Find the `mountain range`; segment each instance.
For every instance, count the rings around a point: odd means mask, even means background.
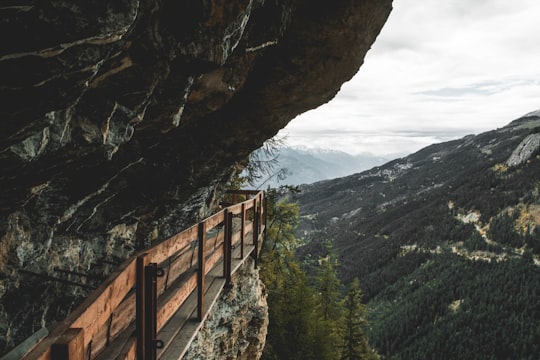
[[[316,273],[320,258],[335,256],[341,281],[346,284],[359,277],[369,315],[367,332],[372,346],[387,359],[539,359],[540,353],[540,110],[526,115],[499,129],[427,147],[413,154],[353,175],[302,186],[297,198],[300,206],[300,224],[297,234],[304,244],[296,254],[308,272]]]
[[[328,149],[286,146],[281,146],[276,151],[276,163],[275,168],[281,169],[285,176],[282,180],[276,176],[265,177],[253,186],[264,188],[268,187],[275,188],[281,185],[295,185],[308,184],[323,180],[345,176],[365,170],[384,163],[389,159],[368,153],[363,153],[354,155],[341,151]]]

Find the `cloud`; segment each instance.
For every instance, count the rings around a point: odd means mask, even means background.
[[[486,81],[486,82],[475,84],[470,84],[466,86],[458,87],[446,87],[430,90],[421,91],[416,94],[423,95],[432,96],[446,98],[459,98],[467,96],[476,95],[481,96],[486,95],[490,95],[501,92],[508,88],[508,84],[504,82]]]
[[[540,0],[517,0],[510,2],[503,0],[399,0],[394,2],[394,10],[357,75],[343,86],[336,98],[329,103],[295,118],[285,130],[291,142],[336,148],[354,153],[361,152],[368,146],[375,154],[395,147],[409,153],[429,144],[501,127],[521,115],[540,108],[540,48],[537,44],[540,36]]]

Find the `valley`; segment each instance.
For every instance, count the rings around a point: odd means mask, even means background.
[[[339,276],[345,285],[358,277],[369,311],[369,326],[367,330],[372,346],[387,359],[457,358],[464,359],[492,358],[503,359],[511,358],[532,359],[540,356],[540,258],[540,146],[534,141],[540,129],[540,118],[537,111],[514,121],[502,128],[425,148],[411,155],[357,174],[302,186],[297,198],[300,206],[300,223],[297,234],[305,244],[298,249],[297,256],[308,272],[315,273],[319,258],[327,257],[330,250],[337,254]]]

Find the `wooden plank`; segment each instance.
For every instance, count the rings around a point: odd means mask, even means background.
[[[110,286],[106,287],[100,295],[95,300],[92,304],[77,320],[73,322],[72,327],[79,327],[85,329],[84,333],[85,345],[89,344],[93,337],[101,326],[105,325],[112,313],[124,298],[130,290],[134,287],[136,278],[136,272],[135,261],[132,261],[131,265],[112,282]]]
[[[188,330],[198,323],[194,321],[196,314],[196,305],[190,310],[184,309],[193,305],[189,305],[190,299],[196,304],[196,292],[193,290],[191,294],[179,308],[167,323],[162,327],[158,335],[159,339],[165,342],[165,347],[169,347],[171,342],[177,335],[183,338],[186,336],[189,338],[195,335],[194,330]],[[205,307],[204,318],[208,312],[210,304],[216,299],[208,299],[208,288],[213,280],[211,279],[219,278],[223,285],[224,281],[220,271],[222,259],[222,253],[218,252],[213,257],[209,257],[207,261],[210,268],[207,267],[206,272],[209,278],[205,287]],[[254,246],[247,244],[245,250],[245,255],[244,259],[233,260],[232,267],[233,274],[237,270],[254,249]],[[240,248],[234,250],[235,258],[239,257]],[[110,357],[101,357],[97,360],[116,358],[117,355]],[[158,354],[163,354],[165,350],[158,350]],[[180,332],[185,333],[190,333],[187,335],[178,335]],[[187,329],[183,322],[189,322]],[[177,337],[175,341],[175,346],[180,346],[176,344]],[[175,284],[175,287],[183,285]],[[118,350],[114,353],[118,355]],[[185,320],[178,320],[182,318]],[[173,291],[171,288],[169,291]]]
[[[206,266],[206,270],[207,274],[210,270],[212,270],[215,265],[220,261],[223,255],[223,246],[220,247],[214,251],[214,253],[207,258]]]
[[[239,204],[233,205],[231,206],[226,209],[228,213],[236,215],[241,213],[242,211],[242,203],[237,203]]]
[[[137,360],[136,347],[136,340],[135,338],[131,338],[126,344],[121,353],[117,359],[133,360]]]
[[[168,275],[163,277],[158,278],[158,294],[162,294],[165,290],[167,285],[173,282],[180,276],[191,268],[192,268],[192,261],[196,258],[197,250],[190,247],[188,250],[183,253],[178,257],[172,261],[168,269],[164,269]]]
[[[126,303],[124,308],[117,311],[116,309],[134,286],[136,274],[135,256],[124,262],[113,275],[109,278],[78,307],[53,329],[49,335],[35,346],[23,359],[51,359],[51,345],[56,341],[71,327],[84,328],[83,341],[85,349],[92,340],[95,351],[97,351],[115,337],[120,334],[132,317],[128,314],[133,307],[133,297]],[[206,221],[208,230],[222,223],[226,212],[230,212],[235,214],[242,213],[247,219],[246,211],[252,208],[258,210],[258,221],[261,234],[253,235],[253,241],[257,245],[264,228],[262,227],[266,222],[266,213],[264,192],[258,191],[241,191],[236,194],[247,194],[255,197],[233,206],[227,211],[222,211],[210,217]],[[161,263],[187,246],[189,242],[194,240],[198,231],[198,224],[148,249],[151,262]],[[217,249],[212,254],[209,250],[207,257],[208,265],[215,264],[223,253],[224,235],[221,231],[212,239],[208,239],[206,249]],[[239,233],[240,238],[250,232],[256,232],[252,223],[244,224],[244,230]],[[185,268],[184,262],[180,262],[174,273],[174,277],[180,276]],[[192,253],[191,255],[190,268],[194,265]],[[256,245],[258,254],[261,247]],[[238,236],[235,232],[235,243]],[[183,260],[187,261],[187,257]]]
[[[235,194],[233,193],[241,194],[256,195],[264,191],[261,190],[229,190],[225,192],[228,194]]]
[[[177,288],[173,288],[160,298],[161,303],[159,306],[157,314],[157,327],[158,333],[163,326],[170,319],[191,293],[195,290],[197,283],[197,274],[193,271],[182,284]]]
[[[110,332],[110,337],[113,339],[124,330],[129,327],[130,323],[135,320],[135,292],[134,292],[128,296],[125,301],[120,304],[115,312],[113,320],[111,325]]]
[[[149,254],[150,258],[150,262],[162,263],[177,252],[188,245],[192,241],[197,238],[198,225],[195,225],[171,237],[166,240],[151,247],[147,250],[145,252]]]
[[[234,248],[237,244],[239,244],[241,240],[241,231],[236,231],[232,234],[231,235],[231,244]]]
[[[221,231],[215,236],[207,239],[207,248],[206,246],[207,253],[210,253],[217,248],[220,247],[224,240],[224,231]]]
[[[164,343],[165,347],[157,352],[160,360],[181,359],[184,355],[203,323],[198,321],[193,321],[196,310],[196,297],[193,293],[186,301],[185,305],[179,310],[171,320],[171,326],[167,328],[168,332],[163,332],[158,335]],[[205,313],[203,319],[204,320],[213,307],[221,292],[225,284],[225,279],[222,278],[219,272],[210,276],[205,293]]]
[[[213,229],[218,225],[224,222],[224,210],[222,210],[217,213],[209,217],[203,221],[206,225],[206,230],[209,231]]]
[[[186,301],[176,314],[171,319],[171,320],[157,336],[164,342],[164,348],[158,351],[159,360],[181,359],[185,354],[191,343],[202,326],[203,322],[193,321],[196,310],[196,298],[193,293]],[[204,320],[218,299],[225,284],[225,280],[221,275],[220,266],[219,262],[209,273],[208,277],[207,286],[205,290],[205,313],[202,320]],[[232,264],[234,273],[242,265],[254,249],[253,245],[248,245],[245,250],[246,256],[241,259],[234,260]],[[235,259],[241,253],[239,248],[234,251]]]
[[[191,321],[195,320],[195,316],[197,304],[197,295],[195,291],[188,295],[188,296],[183,303],[168,321],[162,327],[158,334],[158,338],[164,343],[164,348],[167,348],[170,344],[171,341],[176,335],[183,327],[187,321]],[[158,350],[158,357],[163,353],[164,349]]]
[[[98,354],[124,331],[135,319],[135,293],[133,290],[119,305],[114,311],[108,324],[100,328],[98,332],[92,340],[92,355]]]
[[[134,354],[133,357],[137,356],[136,355],[136,333],[135,324],[133,321],[126,330],[123,331],[105,348],[96,356],[95,355],[95,360],[122,359],[124,359],[130,351],[130,347],[133,347]],[[94,356],[90,357],[94,359]]]
[[[86,348],[99,327],[106,323],[112,311],[122,300],[135,284],[135,276],[136,270],[134,257],[127,260],[87,298],[72,312],[50,332],[49,336],[42,341],[22,359],[38,359],[42,360],[51,359],[51,354],[50,349],[52,344],[68,329],[72,327],[85,329],[84,334],[84,343]]]
[[[245,229],[244,228],[245,235],[246,235],[251,232],[252,232],[253,228],[253,222],[246,222]]]
[[[80,328],[70,328],[59,337],[51,347],[52,358],[56,360],[84,360],[84,330]]]

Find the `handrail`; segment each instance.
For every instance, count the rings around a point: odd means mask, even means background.
[[[204,311],[204,278],[223,257],[223,275],[229,283],[231,278],[231,248],[240,244],[242,257],[244,256],[244,240],[249,231],[253,233],[254,258],[256,264],[259,250],[259,239],[264,231],[266,209],[264,191],[228,191],[234,203],[242,196],[243,201],[227,207],[197,224],[157,244],[137,253],[123,262],[113,274],[45,337],[26,354],[22,359],[93,359],[135,321],[136,325],[136,337],[132,338],[123,352],[127,357],[134,358],[136,353],[138,359],[154,359],[156,346],[155,332],[161,329],[196,288],[198,288],[198,304],[197,317],[201,322]],[[168,287],[180,280],[184,281],[177,292],[163,296]],[[234,216],[239,217],[240,229],[233,232],[233,220]],[[158,309],[157,302],[158,297],[162,300]]]

